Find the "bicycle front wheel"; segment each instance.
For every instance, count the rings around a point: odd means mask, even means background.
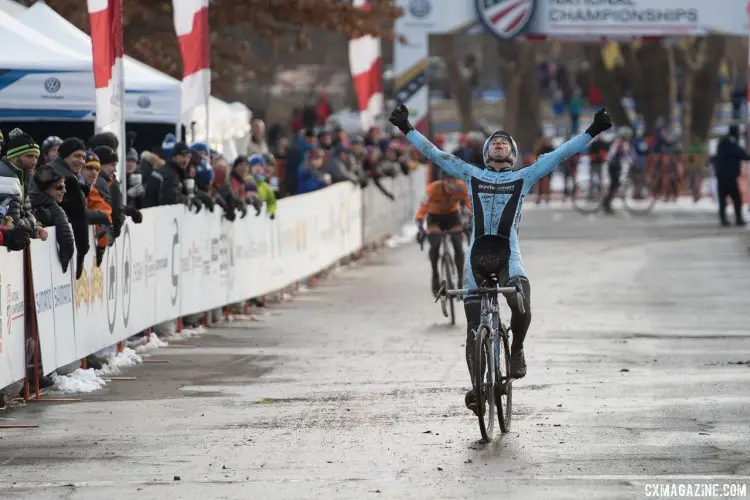
[[[510,374],[510,352],[507,332],[502,332],[500,341],[495,344],[497,345],[495,360],[496,365],[495,374],[495,400],[499,425],[502,433],[506,433],[510,431],[512,412],[512,378]]]
[[[455,289],[456,287],[454,272],[455,266],[452,258],[450,254],[444,252],[442,260],[442,268],[443,276],[447,284],[447,289]],[[449,296],[449,308],[451,325],[455,325],[456,320],[455,315],[455,296]]]
[[[492,439],[494,429],[495,407],[494,374],[495,372],[492,353],[492,337],[486,326],[481,326],[475,334],[474,382],[474,389],[478,406],[477,413],[481,435],[484,440],[488,442]]]
[[[605,192],[604,187],[601,182],[586,179],[578,182],[576,186],[575,194],[573,200],[573,208],[580,213],[587,214],[592,214],[598,212],[601,208],[603,199]]]

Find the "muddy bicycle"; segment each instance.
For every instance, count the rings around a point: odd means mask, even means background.
[[[472,378],[473,388],[477,398],[478,407],[476,412],[482,437],[485,441],[491,441],[494,429],[495,410],[497,410],[497,418],[502,433],[510,432],[512,409],[512,378],[510,374],[510,327],[503,323],[500,316],[498,295],[515,297],[520,311],[525,313],[524,296],[520,284],[512,287],[500,287],[499,273],[490,273],[485,286],[473,289],[451,289],[446,281],[442,282],[436,302],[440,302],[443,313],[448,318],[448,303],[454,297],[462,297],[468,295],[481,296],[481,324],[474,332],[474,343],[475,351]]]
[[[452,248],[451,235],[458,234],[465,234],[465,229],[459,230],[440,231],[440,244],[441,254],[439,258],[439,274],[441,281],[447,283],[449,289],[453,289],[460,285],[457,281],[457,269]],[[450,297],[448,305],[450,314],[445,316],[450,318],[451,325],[455,325],[455,297]],[[425,236],[420,237],[419,241],[421,251],[424,247]]]

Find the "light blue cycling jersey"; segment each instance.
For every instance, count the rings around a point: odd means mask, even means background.
[[[441,168],[449,175],[465,181],[471,195],[473,216],[472,238],[469,247],[469,256],[475,240],[484,235],[499,235],[507,237],[510,245],[509,278],[520,276],[526,277],[518,241],[518,228],[520,221],[524,197],[535,183],[549,173],[560,163],[572,155],[585,151],[587,145],[593,138],[585,132],[566,142],[552,152],[544,155],[531,165],[518,169],[497,172],[491,169],[478,167],[467,163],[456,157],[439,149],[416,130],[412,130],[405,137],[426,157]],[[467,257],[464,275],[464,287],[476,288],[477,284],[471,269],[471,259]]]

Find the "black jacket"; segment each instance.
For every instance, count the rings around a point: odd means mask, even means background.
[[[159,190],[158,202],[158,206],[179,204],[183,204],[187,202],[187,197],[184,191],[183,182],[186,175],[185,169],[181,168],[176,164],[170,161],[158,170],[162,178]]]
[[[46,227],[55,226],[58,250],[58,254],[63,271],[67,271],[69,263],[73,256],[75,248],[75,243],[72,229],[64,210],[46,193],[40,190],[32,180],[33,188],[30,192],[30,200],[33,212],[39,222]]]
[[[119,237],[122,228],[125,222],[125,214],[123,204],[123,199],[119,182],[113,177],[109,176],[101,171],[95,185],[96,188],[104,199],[110,206],[112,210],[111,217],[114,238]]]
[[[66,192],[60,205],[66,214],[72,228],[77,254],[78,267],[76,269],[77,277],[81,275],[83,259],[90,247],[88,235],[87,206],[86,196],[83,191],[77,175],[71,171],[69,166],[61,159],[59,158],[49,163],[65,180]]]
[[[33,230],[36,225],[36,221],[32,213],[28,197],[31,177],[27,172],[14,166],[6,158],[0,161],[0,217],[7,217],[11,219],[14,226],[26,226],[29,230]]]
[[[735,182],[740,175],[741,169],[741,162],[750,160],[748,153],[740,146],[735,138],[730,136],[724,136],[719,142],[714,162],[717,180],[719,182]]]

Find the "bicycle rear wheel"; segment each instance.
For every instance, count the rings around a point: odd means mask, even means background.
[[[573,206],[576,211],[585,214],[592,214],[598,212],[601,208],[605,190],[603,184],[597,181],[592,181],[588,179],[577,182],[576,186],[575,195],[573,199]]]
[[[451,255],[447,253],[444,253],[442,259],[442,270],[444,279],[447,285],[447,289],[452,289],[456,288],[454,273],[455,266]],[[448,296],[449,304],[449,308],[451,325],[455,325],[455,296]]]
[[[508,337],[507,333],[501,332],[501,339],[497,344],[495,378],[495,400],[499,425],[502,433],[508,433],[511,427],[512,409],[512,378],[510,375],[510,353]]]
[[[654,186],[648,185],[649,181],[646,176],[642,179],[637,179],[635,183],[632,179],[628,179],[623,187],[623,197],[626,210],[630,213],[636,215],[647,215],[652,211],[657,201],[657,191]]]
[[[475,334],[474,382],[474,389],[478,406],[477,413],[481,436],[486,441],[491,441],[493,435],[495,412],[494,369],[492,361],[492,343],[490,333],[486,326],[481,326]]]

